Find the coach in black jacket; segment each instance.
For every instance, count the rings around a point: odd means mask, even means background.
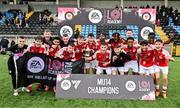
[[[16,76],[16,73],[14,59],[14,54],[23,54],[25,50],[29,46],[25,45],[25,38],[23,37],[19,37],[18,40],[18,44],[16,44],[8,48],[7,51],[10,56],[8,60],[8,66],[9,74],[11,75],[12,79],[12,83],[14,91],[14,94],[12,95],[17,96],[18,94],[18,89],[17,82],[18,76]],[[27,89],[23,87],[22,90],[28,91],[27,90]]]

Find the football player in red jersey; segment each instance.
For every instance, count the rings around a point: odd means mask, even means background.
[[[167,98],[167,93],[168,77],[168,64],[169,60],[174,61],[175,61],[169,53],[169,52],[164,49],[163,48],[163,41],[159,39],[160,40],[156,40],[155,42],[154,57],[155,70],[156,86],[156,96],[159,96],[160,94],[160,88],[159,90],[160,86],[159,88],[160,82],[160,72],[162,72],[163,76],[163,83],[162,92],[163,98]]]
[[[105,70],[107,74],[107,75],[111,75],[110,61],[111,55],[111,53],[108,49],[107,51],[108,46],[104,44],[101,44],[101,49],[96,52],[93,56],[94,57],[89,57],[84,59],[89,60],[96,59],[98,64],[96,74],[98,74],[98,75],[103,73],[103,70]]]
[[[35,42],[33,44],[29,46],[27,50],[28,52],[37,53],[45,54],[46,52],[45,48],[42,44],[42,37],[41,36],[37,36],[36,38],[35,36]]]
[[[109,39],[106,39],[106,37],[104,33],[101,33],[96,41],[97,43],[97,49],[100,50],[101,48],[101,44],[106,44],[108,46]],[[108,48],[109,50],[109,47]]]
[[[154,72],[155,74],[154,69],[153,62],[154,54],[153,49],[148,46],[148,41],[145,40],[140,43],[141,47],[142,48],[138,49],[138,53],[140,56],[140,62],[139,71],[140,75],[151,75],[154,79]]]
[[[48,48],[47,55],[51,56],[52,57],[56,57],[55,54],[59,51],[61,47],[60,44],[60,38],[58,37],[54,37],[52,40],[52,45]],[[49,86],[45,85],[45,91],[48,92],[49,90]],[[55,86],[53,86],[53,89],[55,93]]]
[[[36,38],[35,36],[35,42],[31,45],[28,47],[27,51],[29,52],[42,54],[46,54],[46,52],[45,48],[42,44],[42,37],[41,36],[37,36]],[[43,86],[41,84],[36,84],[36,90],[38,90]],[[32,94],[32,84],[27,87],[29,89],[30,93],[31,96]]]
[[[115,46],[123,46],[123,45],[125,42],[126,41],[122,38],[121,38],[119,33],[114,33],[113,32],[112,37],[109,41],[109,46],[112,50]]]
[[[55,37],[51,40],[53,40],[52,43],[52,44],[48,50],[47,53],[47,55],[54,57],[55,57],[55,55],[60,49],[61,48],[60,43],[60,38],[59,37]]]
[[[88,35],[87,40],[87,42],[85,46],[84,53],[84,57],[89,57],[93,55],[97,50],[97,45],[93,35]],[[90,60],[92,61],[87,60],[86,62],[85,60],[85,73],[90,73],[90,68],[91,68],[93,73],[95,73],[95,71],[96,63],[95,65],[96,61],[94,60]]]
[[[134,75],[138,75],[138,70],[137,55],[137,47],[134,46],[134,38],[132,37],[128,37],[126,42],[127,44],[127,45],[124,50],[125,50],[126,53],[130,55],[132,60],[128,61],[126,61],[124,68],[125,74],[128,74],[129,69],[132,69],[133,70],[132,74]]]
[[[69,61],[75,61],[75,57],[74,46],[76,46],[72,43],[68,44],[68,45],[69,46],[61,48],[55,55],[55,56],[60,58],[61,59]]]
[[[75,61],[80,60],[81,60],[83,56],[83,52],[85,45],[83,36],[79,35],[81,36],[78,36],[77,41],[75,44],[74,48],[75,54]]]

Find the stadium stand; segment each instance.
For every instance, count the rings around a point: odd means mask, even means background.
[[[34,11],[34,7],[28,6],[22,7],[24,6],[20,6],[20,9],[15,9],[15,7],[9,9],[12,9],[10,10],[4,11],[4,8],[0,13],[0,35],[25,35],[29,36],[42,35],[44,30],[46,29],[50,29],[52,31],[52,35],[58,35],[57,30],[57,20],[54,20],[58,18],[57,17],[55,10],[51,9],[52,6],[48,5],[41,9],[45,9],[44,10],[40,10],[40,8],[38,8],[38,5],[32,5],[36,7]],[[164,41],[168,39],[170,31],[174,33],[174,41],[172,45],[171,43],[171,49],[174,49],[176,53],[175,54],[176,56],[180,56],[180,48],[179,50],[180,42],[180,15],[177,9],[175,10],[174,11],[172,7],[168,8],[164,7],[166,6],[160,6],[162,7],[157,6],[156,9],[157,9],[156,28],[156,39],[160,38]],[[125,34],[127,29],[131,29],[133,32],[133,36],[136,40],[138,37],[138,33],[139,31],[137,26],[135,25],[128,25],[124,26],[120,25],[121,26],[95,25],[82,25],[82,30],[80,30],[81,34],[86,37],[89,33],[93,33],[96,37],[102,33],[106,33],[107,37],[107,38],[111,37],[112,33],[117,32],[124,38],[126,38],[126,34]],[[150,8],[150,6],[142,6],[139,8]],[[127,8],[136,8],[138,7],[133,7],[129,6],[131,7],[124,7]],[[21,9],[26,10],[24,13]],[[97,30],[93,28],[98,28],[98,32]],[[155,6],[151,7],[155,9]],[[46,9],[44,8],[48,8],[48,10]],[[21,22],[22,24],[19,23]]]

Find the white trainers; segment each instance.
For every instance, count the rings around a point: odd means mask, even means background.
[[[13,95],[16,96],[18,96],[18,90],[14,90],[14,91]]]
[[[30,92],[30,90],[25,87],[22,87],[22,91],[25,92],[23,91]]]

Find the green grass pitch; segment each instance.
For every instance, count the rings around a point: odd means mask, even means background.
[[[12,91],[11,78],[7,70],[7,62],[8,56],[4,56],[0,55],[0,107],[3,108],[106,108],[104,107],[111,108],[161,108],[180,108],[180,58],[176,57],[176,62],[172,63],[171,61],[170,65],[168,93],[168,99],[158,98],[154,101],[150,101],[130,100],[105,100],[85,99],[56,99],[53,93],[54,92],[50,92],[46,93],[45,92],[35,91],[34,95],[30,97],[28,93],[22,93],[18,96],[16,97],[12,95]]]

